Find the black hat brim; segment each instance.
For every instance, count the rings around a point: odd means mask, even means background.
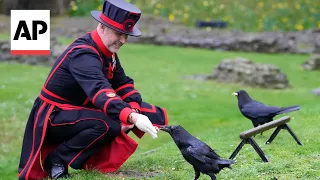
[[[113,26],[104,21],[100,18],[101,11],[91,11],[91,16],[96,20],[106,26],[118,32],[132,36],[138,37],[141,36],[142,33],[141,32],[138,28],[134,26],[133,30],[130,32],[124,31]]]

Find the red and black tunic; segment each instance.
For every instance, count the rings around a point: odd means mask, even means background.
[[[127,123],[127,119],[133,108],[140,110],[141,113],[147,115],[153,124],[157,126],[161,125],[168,124],[168,121],[165,109],[143,102],[140,93],[134,87],[134,81],[126,75],[120,63],[118,56],[108,51],[103,44],[96,30],[77,39],[64,51],[54,64],[50,73],[46,80],[41,92],[34,104],[27,123],[23,143],[19,167],[19,179],[39,179],[47,176],[47,172],[42,167],[42,163],[50,151],[55,147],[45,142],[45,136],[48,122],[53,109],[57,107],[65,111],[77,109],[77,110],[86,109],[101,111],[110,118],[119,120],[123,123]],[[87,161],[84,168],[94,168],[103,172],[112,172],[116,170],[130,157],[137,147],[137,143],[126,134],[123,131],[111,144],[107,144],[103,149]],[[133,131],[140,139],[144,133],[134,127]]]

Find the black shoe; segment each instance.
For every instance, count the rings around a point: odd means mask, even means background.
[[[52,165],[51,163],[51,167],[48,171],[49,173],[49,177],[53,179],[68,178],[69,176],[68,171],[65,167],[64,164],[59,164],[53,163]]]
[[[46,159],[45,162],[45,168],[48,172],[49,173],[49,177],[53,179],[68,178],[69,176],[67,167],[65,167],[65,166],[62,159],[59,157],[54,154],[56,153],[50,153]]]

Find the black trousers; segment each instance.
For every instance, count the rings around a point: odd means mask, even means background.
[[[120,133],[121,129],[121,122],[109,118],[102,112],[97,111],[93,110],[73,110],[63,111],[57,108],[55,108],[53,113],[51,114],[47,129],[46,136],[46,141],[49,141],[50,143],[61,144],[50,154],[54,154],[60,157],[64,162],[70,166],[75,169],[82,169],[84,164],[88,159],[102,148],[105,144],[109,143],[117,137]]]

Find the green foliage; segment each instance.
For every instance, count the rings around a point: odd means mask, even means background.
[[[74,16],[86,16],[90,15],[90,11],[93,10],[100,10],[102,9],[102,5],[104,0],[74,0],[76,1],[71,1],[69,11],[69,15]]]
[[[180,0],[127,0],[141,9],[144,14],[151,14],[164,17],[171,21],[179,21],[189,26],[194,26],[196,21],[201,19],[206,21],[217,20],[222,20],[228,22],[230,29],[235,29],[247,31],[273,31],[277,30],[286,31],[298,31],[316,27],[320,28],[320,3],[315,0],[213,0],[188,0],[190,1]],[[93,9],[102,10],[102,1],[100,0],[91,1],[85,0],[77,0],[72,3],[70,14],[73,15],[86,15]]]
[[[310,93],[310,90],[319,86],[319,80],[320,72],[303,71],[301,64],[309,57],[305,55],[277,55],[246,53],[222,52],[207,50],[146,45],[135,45],[125,45],[119,54],[122,64],[128,75],[135,79],[135,86],[142,94],[144,100],[167,109],[170,125],[179,124],[185,127],[188,131],[214,148],[224,159],[229,157],[240,141],[239,133],[248,129],[252,128],[252,123],[241,115],[237,106],[237,100],[230,93],[240,89],[246,89],[251,96],[270,105],[286,106],[299,104],[302,108],[298,111],[287,114],[295,118],[288,123],[305,146],[298,146],[287,131],[281,131],[275,140],[267,146],[265,142],[271,134],[272,129],[254,138],[267,155],[271,162],[264,164],[250,145],[245,145],[236,158],[236,162],[232,169],[225,169],[218,175],[218,179],[311,179],[316,179],[320,177],[319,167],[320,155],[319,121],[320,113],[319,98]],[[0,137],[0,169],[1,179],[16,179],[23,135],[26,122],[35,98],[38,94],[51,68],[45,67],[0,63],[0,122],[1,126]],[[159,138],[155,140],[148,136],[139,139],[135,138],[139,144],[138,151],[121,167],[121,171],[137,171],[146,177],[129,177],[124,179],[170,179],[176,180],[192,179],[194,175],[192,167],[184,161],[176,146],[167,133],[159,132]],[[209,74],[216,65],[224,58],[230,58],[237,56],[247,57],[255,62],[273,64],[281,68],[282,72],[286,73],[292,87],[285,90],[276,90],[244,87],[240,85],[223,84],[212,81],[197,81],[183,78],[185,75],[204,74]],[[122,175],[103,175],[96,172],[88,172],[71,170],[73,180],[123,179]],[[153,149],[157,150],[148,154],[144,153]],[[206,175],[200,179],[209,179]]]

